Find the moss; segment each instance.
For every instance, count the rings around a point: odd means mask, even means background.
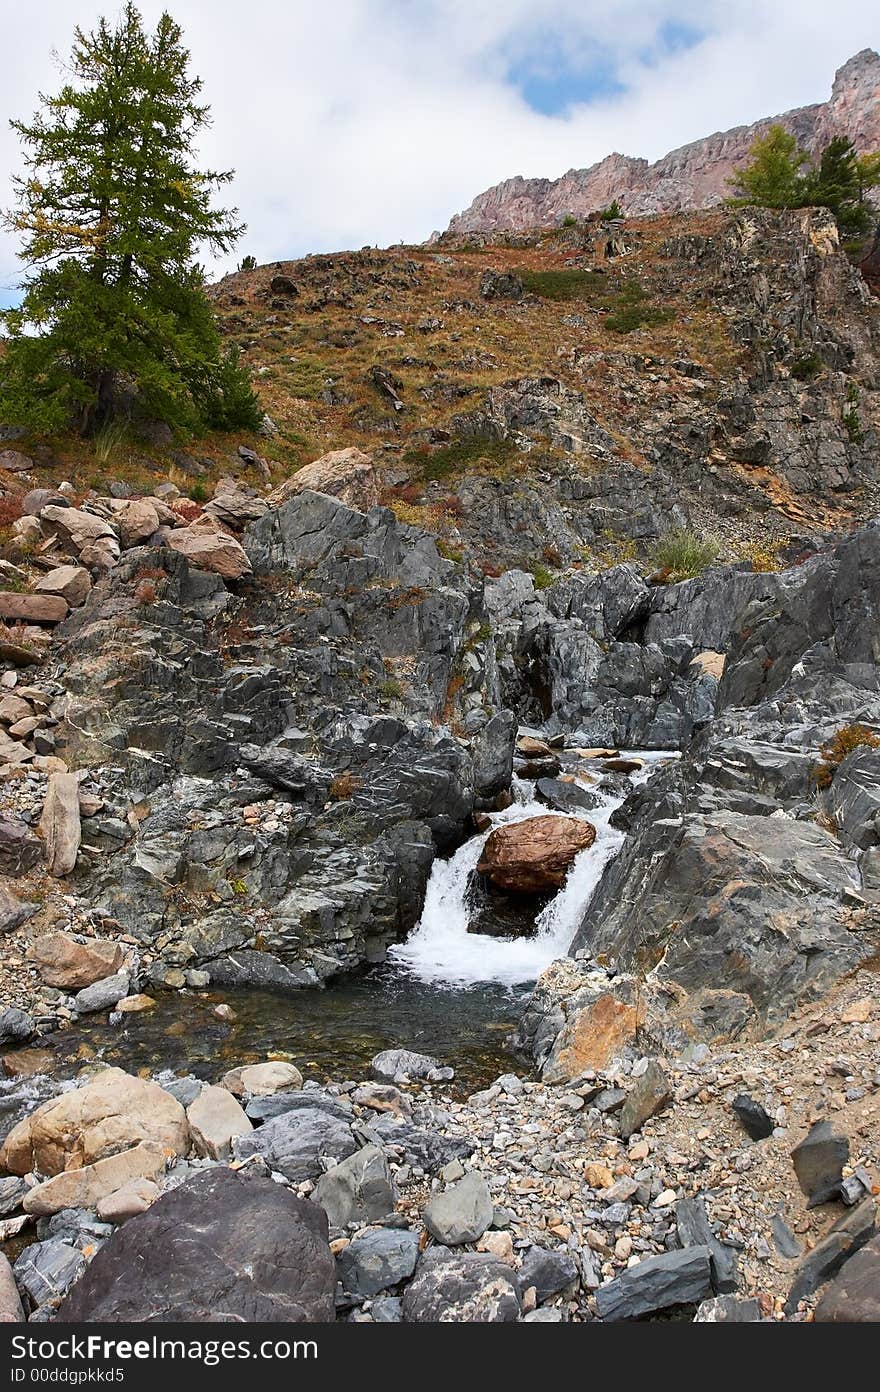
[[[551,586],[555,581],[556,577],[546,566],[537,560],[533,560],[529,566],[529,570],[532,575],[535,589],[542,590]]]
[[[513,465],[521,461],[515,445],[508,440],[474,439],[463,439],[433,450],[427,448],[407,451],[403,457],[405,465],[422,482],[437,481],[468,472],[479,472],[506,475],[514,471]]]
[[[604,294],[608,278],[600,272],[571,268],[537,271],[526,269],[517,269],[516,273],[520,278],[527,292],[548,300],[563,301],[582,299],[594,300]]]

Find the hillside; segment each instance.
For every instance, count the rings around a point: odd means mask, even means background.
[[[728,181],[735,169],[744,163],[754,138],[765,134],[771,125],[779,122],[795,135],[801,147],[815,155],[836,135],[850,136],[860,153],[880,148],[880,54],[867,48],[852,57],[836,73],[829,101],[798,109],[696,140],[652,163],[615,152],[589,168],[571,170],[556,180],[515,176],[478,195],[468,209],[452,218],[447,231],[455,236],[559,224],[566,216],[584,217],[617,199],[625,214],[635,216],[709,207],[729,196]]]

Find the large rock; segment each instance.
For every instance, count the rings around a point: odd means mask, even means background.
[[[115,520],[124,548],[145,544],[159,528],[160,520],[155,507],[149,499],[130,499],[112,503]]]
[[[227,533],[219,529],[213,519],[208,518],[204,524],[201,520],[185,528],[175,529],[169,532],[166,541],[169,547],[185,557],[193,567],[217,574],[226,579],[238,579],[250,573],[251,565],[246,553],[237,541]]]
[[[338,1259],[338,1267],[343,1286],[347,1291],[370,1298],[385,1289],[395,1286],[413,1274],[419,1257],[419,1234],[408,1230],[387,1228],[373,1231],[355,1239],[341,1253]]]
[[[263,1097],[300,1089],[303,1082],[302,1074],[294,1065],[278,1059],[264,1063],[244,1066],[229,1071],[223,1076],[222,1086],[237,1096]]]
[[[50,1177],[92,1163],[125,1150],[140,1142],[151,1142],[180,1157],[187,1153],[189,1142],[188,1126],[182,1105],[155,1083],[134,1077],[117,1068],[107,1068],[82,1086],[49,1100],[11,1130],[0,1152],[0,1167],[14,1174],[26,1174],[33,1170]]]
[[[8,819],[0,819],[0,874],[16,877],[26,874],[42,858],[43,852],[42,844],[26,823]]]
[[[845,1136],[834,1132],[831,1122],[826,1119],[816,1122],[792,1152],[792,1160],[800,1187],[808,1199],[808,1208],[827,1202],[838,1194],[843,1178],[843,1166],[849,1161],[849,1141]]]
[[[880,1322],[880,1238],[874,1238],[846,1261],[838,1275],[832,1280],[815,1308],[814,1317],[817,1322]]]
[[[284,1187],[261,1178],[244,1178],[222,1166],[196,1176],[155,1202],[147,1212],[130,1220],[105,1243],[59,1310],[57,1319],[62,1322],[333,1322],[334,1315],[335,1266],[328,1246],[326,1217],[317,1206],[296,1198]]]
[[[472,748],[474,775],[474,789],[477,796],[486,799],[492,799],[510,787],[513,770],[514,748],[517,726],[516,717],[512,711],[502,710],[492,717],[474,738]]]
[[[627,1140],[634,1132],[639,1131],[644,1123],[667,1104],[672,1094],[672,1086],[670,1080],[659,1063],[652,1059],[643,1073],[630,1090],[620,1114],[620,1135]]]
[[[601,1318],[608,1321],[633,1320],[677,1305],[696,1304],[712,1296],[710,1250],[703,1245],[646,1258],[597,1289],[596,1302]]]
[[[310,1199],[323,1207],[332,1228],[344,1228],[349,1222],[367,1223],[383,1218],[394,1211],[396,1201],[387,1159],[379,1146],[371,1144],[363,1147],[337,1165],[330,1168],[317,1182]]]
[[[492,1222],[494,1207],[487,1183],[481,1174],[471,1172],[445,1190],[436,1191],[427,1202],[422,1214],[424,1224],[433,1237],[442,1244],[452,1246],[475,1241],[483,1234]]]
[[[593,844],[597,833],[591,823],[580,819],[550,815],[531,818],[496,828],[486,840],[477,868],[497,887],[510,892],[535,893],[560,887],[575,857]]]
[[[51,1238],[45,1241],[35,1243],[25,1248],[16,1261],[14,1269],[16,1280],[21,1291],[25,1293],[32,1307],[37,1308],[61,1298],[86,1269],[86,1259],[78,1248],[58,1238]]]
[[[28,950],[27,957],[35,963],[45,984],[67,990],[79,990],[114,973],[123,963],[123,953],[119,944],[109,940],[92,939],[81,943],[66,933],[58,931],[45,934],[35,940]]]
[[[429,1248],[422,1256],[415,1275],[405,1290],[403,1298],[403,1317],[406,1322],[437,1322],[460,1323],[511,1322],[517,1319],[521,1310],[521,1293],[518,1278],[510,1266],[489,1254],[449,1250],[445,1248]]]
[[[31,1188],[25,1196],[22,1205],[26,1212],[39,1216],[46,1216],[68,1209],[97,1209],[104,1199],[140,1180],[154,1181],[163,1176],[170,1151],[152,1141],[145,1141],[89,1164],[62,1172]]]
[[[68,613],[68,603],[62,596],[50,594],[30,594],[14,591],[0,591],[0,620],[30,624],[56,624],[65,619]]]
[[[355,447],[333,451],[299,469],[269,496],[269,500],[276,508],[305,489],[336,497],[352,509],[365,513],[379,504],[380,498],[379,480],[369,455]]]
[[[324,1159],[329,1156],[338,1161],[346,1158],[355,1151],[356,1145],[350,1125],[317,1106],[304,1106],[266,1122],[252,1134],[238,1138],[233,1147],[238,1159],[257,1154],[262,1155],[270,1166],[292,1182],[318,1178],[324,1168]]]
[[[819,1286],[837,1273],[862,1248],[877,1235],[877,1208],[873,1197],[868,1197],[841,1217],[800,1260],[784,1307],[786,1315],[795,1313],[800,1302],[811,1295]]]
[[[123,999],[127,996],[130,986],[130,979],[127,972],[119,972],[101,979],[77,992],[74,998],[74,1006],[78,1013],[83,1014],[93,1013],[114,1008]]]
[[[81,839],[81,825],[79,799],[79,781],[74,773],[54,773],[50,775],[42,812],[40,826],[44,841],[47,866],[50,874],[59,878],[69,875],[75,867]]]
[[[77,565],[61,565],[51,571],[38,582],[34,590],[40,594],[62,597],[71,608],[81,606],[88,597],[92,587],[91,577],[84,567]]]
[[[225,1087],[206,1086],[187,1109],[187,1116],[196,1154],[215,1160],[226,1160],[231,1154],[233,1139],[250,1133],[254,1126],[240,1105]]]

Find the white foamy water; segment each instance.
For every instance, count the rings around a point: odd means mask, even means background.
[[[492,828],[470,839],[449,859],[434,861],[421,918],[405,943],[390,950],[388,958],[424,981],[465,987],[488,981],[511,987],[532,982],[551,961],[566,953],[608,861],[618,854],[626,835],[609,825],[610,816],[625,798],[603,794],[602,805],[582,814],[597,828],[595,843],[576,857],[563,886],[536,918],[536,932],[532,937],[505,938],[468,931],[471,917],[468,888],[485,842],[495,827],[539,816],[568,814],[555,812],[534,799],[534,785],[514,779],[513,791],[516,800],[509,809],[491,815]],[[630,780],[633,785],[645,781],[661,760],[677,757],[673,752],[639,752],[646,766]]]

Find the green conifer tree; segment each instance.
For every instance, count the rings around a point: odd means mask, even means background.
[[[781,124],[772,125],[766,136],[756,138],[749,150],[750,163],[736,173],[729,182],[735,194],[732,202],[740,206],[751,205],[779,208],[802,206],[805,183],[799,171],[807,159],[806,153],[798,149],[796,139]]]

